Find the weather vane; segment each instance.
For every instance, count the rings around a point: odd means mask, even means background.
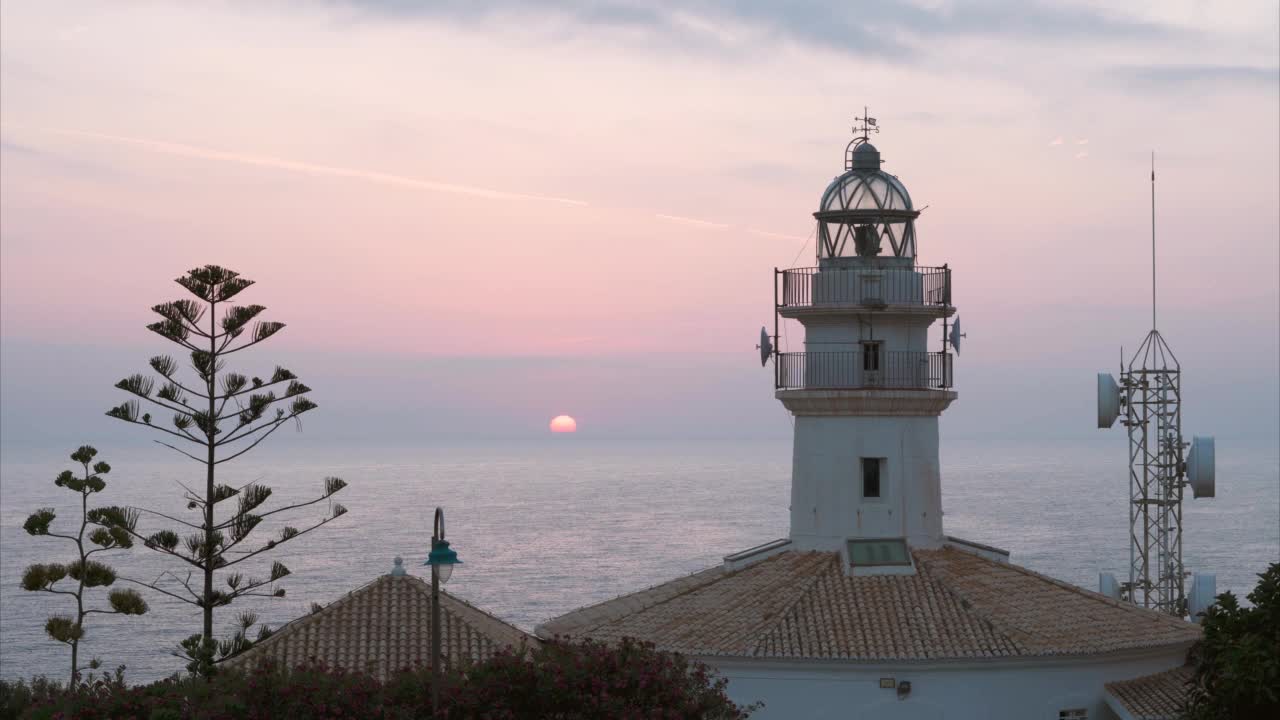
[[[868,108],[864,105],[864,115],[860,118],[855,118],[855,124],[852,129],[855,135],[855,139],[860,139],[865,142],[869,140],[869,133],[878,133],[880,130],[877,124],[877,120],[869,116]]]

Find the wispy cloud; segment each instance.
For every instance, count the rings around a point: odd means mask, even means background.
[[[717,229],[728,229],[730,225],[716,222],[681,216],[657,213],[656,212],[655,217],[665,220],[693,226]]]
[[[1108,68],[1104,75],[1113,82],[1120,82],[1127,88],[1185,91],[1187,85],[1221,86],[1225,85],[1259,87],[1275,90],[1280,86],[1280,66],[1208,65],[1156,65],[1136,66],[1131,65]]]
[[[1089,140],[1086,138],[1081,138],[1083,139],[1078,139],[1075,141],[1077,146],[1078,145],[1085,145],[1089,144]]]
[[[760,230],[752,229],[747,229],[746,232],[753,235],[774,239],[793,241],[798,241],[805,242],[809,237],[783,234]]]
[[[1025,0],[991,0],[969,3],[944,3],[940,8],[888,0],[866,0],[852,4],[834,4],[812,0],[790,3],[709,0],[693,3],[653,0],[644,3],[631,0],[550,0],[535,4],[519,0],[412,2],[405,0],[324,0],[325,4],[346,7],[360,16],[427,17],[458,23],[485,24],[497,19],[526,16],[567,22],[592,30],[625,30],[693,49],[705,49],[709,40],[724,47],[747,45],[765,40],[783,40],[901,64],[912,64],[920,55],[910,49],[944,37],[997,37],[1011,39],[1076,38],[1149,39],[1171,37],[1179,32],[1173,27],[1084,6],[1073,7]],[[731,32],[734,27],[746,29],[746,33]]]
[[[310,175],[335,177],[440,192],[496,199],[537,201],[573,206],[587,206],[589,202],[570,198],[507,191],[417,178],[373,171],[221,150],[181,143],[80,130],[60,128],[28,128],[7,124],[6,128],[31,130],[87,140],[134,147],[157,153],[208,161],[229,163],[267,168]]]
[[[1058,136],[1051,140],[1048,144],[1050,146],[1059,146],[1064,144],[1064,137]]]
[[[1086,151],[1081,151],[1076,153],[1074,157],[1078,160],[1087,158],[1090,154]]]

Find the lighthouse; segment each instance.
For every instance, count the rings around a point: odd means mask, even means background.
[[[775,353],[775,395],[795,418],[789,536],[795,549],[841,551],[855,567],[910,566],[908,547],[937,548],[943,543],[939,458],[939,416],[958,396],[952,388],[953,356],[946,347],[929,350],[930,326],[953,317],[950,268],[917,265],[917,211],[903,181],[884,169],[881,154],[868,137],[878,130],[875,119],[863,116],[845,153],[845,170],[824,189],[816,213],[816,267],[775,270],[776,317],[796,320],[804,326],[803,351]]]
[[[795,418],[789,507],[772,509],[791,518],[788,536],[723,556],[721,564],[555,617],[534,629],[541,639],[589,638],[610,644],[632,637],[706,662],[728,679],[727,693],[739,703],[765,702],[755,719],[985,720],[996,717],[1089,720],[1161,717],[1150,701],[1185,693],[1187,651],[1202,635],[1194,624],[1062,582],[1012,563],[1007,550],[946,535],[942,524],[938,417],[954,402],[953,359],[960,337],[949,268],[917,264],[917,210],[903,182],[888,171],[871,139],[878,126],[865,112],[845,150],[843,171],[824,188],[817,205],[815,266],[775,270],[775,331],[761,330],[760,360],[773,369],[774,395]],[[803,347],[779,349],[781,320],[794,320],[804,327]],[[930,329],[937,324],[941,343],[930,350]]]

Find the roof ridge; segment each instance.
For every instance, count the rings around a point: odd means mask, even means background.
[[[442,599],[456,604],[461,607],[479,614],[483,618],[499,625],[502,629],[515,632],[526,639],[533,637],[533,635],[490,612],[452,593],[446,592],[444,588],[440,588]],[[431,592],[425,580],[411,575],[400,576],[416,581],[418,591],[425,594]],[[382,577],[392,577],[390,574]]]
[[[934,568],[934,562],[928,557],[920,557],[921,551],[913,550],[917,563],[927,571],[926,581],[939,587],[943,592],[957,600],[961,610],[974,616],[986,624],[990,630],[1021,653],[1034,653],[1033,649],[1018,637],[1025,636],[1026,632],[1006,627],[992,612],[973,600],[959,588],[958,583],[948,582],[948,570],[944,568]],[[971,557],[986,560],[977,554],[945,546],[932,552],[938,552],[946,550],[963,554],[967,558]],[[990,564],[1003,566],[1005,564],[987,560]],[[944,576],[938,578],[935,573]]]
[[[637,608],[622,608],[619,612],[609,613],[609,617],[590,623],[594,627],[635,611],[647,609],[666,602],[740,572],[746,567],[727,572],[721,564],[689,573],[684,576],[651,585],[590,604],[580,606],[539,624],[535,629],[535,636],[539,629],[552,629],[548,626],[566,623],[572,616],[586,613],[594,609],[615,603],[677,583],[684,582],[701,575],[708,575],[705,581],[690,584],[669,595]],[[773,558],[766,558],[762,563]],[[756,563],[748,567],[760,564]]]
[[[360,595],[379,585],[393,582],[400,578],[410,581],[418,592],[429,593],[426,581],[413,575],[396,575],[385,573],[346,593],[342,596],[317,610],[296,618],[281,626],[267,638],[254,644],[254,648],[278,642],[312,624],[320,621],[344,607]],[[532,638],[536,640],[534,635],[467,601],[441,588],[442,602],[442,610],[446,610],[446,603],[453,603],[479,613],[483,619],[491,621],[504,631],[515,633],[525,640]]]
[[[991,564],[1009,568],[1021,573],[1050,583],[1062,588],[1127,612],[1151,619],[1165,621],[1169,626],[1181,628],[1189,624],[1185,621],[1147,608],[1139,607],[1135,604],[1116,599],[1065,581],[1046,575],[1014,563],[997,563],[981,556],[973,556]]]
[[[294,619],[281,626],[267,638],[255,643],[252,647],[258,647],[266,644],[277,638],[284,638],[314,622],[318,621],[323,616],[328,614],[351,601],[358,594],[364,592],[388,578],[394,577],[388,573],[377,577],[356,588],[349,591],[340,597],[323,606],[319,610],[315,610]]]
[[[762,646],[776,628],[790,617],[798,604],[812,593],[819,580],[827,574],[831,568],[829,567],[821,572],[812,573],[801,590],[774,615],[773,621],[763,626],[755,633],[756,637],[747,655],[754,657],[758,657],[762,651]],[[790,552],[794,552],[798,555],[813,555],[818,557],[814,564],[819,565],[823,555],[829,555],[826,559],[827,563],[839,570],[839,553],[812,551],[786,551],[773,557],[779,557]]]

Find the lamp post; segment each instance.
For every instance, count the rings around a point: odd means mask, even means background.
[[[432,580],[431,635],[432,647],[432,704],[433,718],[439,714],[439,696],[442,677],[442,661],[440,585],[446,583],[451,576],[453,565],[461,563],[455,551],[451,550],[449,544],[445,539],[445,529],[443,509],[438,506],[435,510],[431,550],[425,564],[431,566]]]

